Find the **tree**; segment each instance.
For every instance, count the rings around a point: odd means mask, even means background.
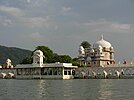
[[[36,48],[33,52],[37,50],[41,50],[42,51],[44,56],[45,56],[44,62],[51,63],[59,62],[62,63],[71,63],[72,62],[72,58],[68,55],[58,55],[57,53],[53,53],[53,51],[49,48],[46,46],[40,46],[36,47]],[[26,57],[24,60],[23,58],[22,64],[28,64],[32,63],[32,55],[31,57]]]
[[[68,55],[60,55],[60,62],[63,63],[71,63],[72,62],[72,58]]]
[[[31,64],[33,61],[32,56],[27,56],[29,57],[24,58],[21,63],[22,64]]]
[[[71,63],[72,62],[72,58],[68,55],[59,55],[55,53],[54,52],[53,59],[52,63],[53,61],[53,63],[57,62],[64,63]]]
[[[83,45],[83,48],[90,48],[91,46],[91,44],[89,42],[85,41],[84,40],[81,44],[82,47]]]
[[[72,60],[72,64],[75,66],[79,66],[80,65],[79,62],[79,58],[73,58]]]
[[[59,62],[60,62],[60,58],[61,59],[59,55],[56,53],[55,54],[54,52],[53,57],[52,63]]]

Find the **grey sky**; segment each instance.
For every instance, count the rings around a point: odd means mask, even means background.
[[[116,60],[120,59],[121,60],[126,59],[128,60],[132,58],[134,60],[134,21],[134,0],[0,0],[0,44],[3,45],[12,47],[13,46],[27,49],[34,50],[36,46],[41,45],[45,45],[51,48],[55,52],[59,54],[67,54],[73,57],[77,57],[78,51],[79,46],[82,41],[86,40],[92,44],[100,39],[101,34],[103,34],[105,39],[112,43],[115,50],[115,56]]]

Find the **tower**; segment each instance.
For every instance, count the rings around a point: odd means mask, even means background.
[[[33,65],[39,65],[39,67],[42,67],[43,65],[43,58],[45,58],[45,56],[44,56],[42,51],[40,50],[36,50],[33,54]]]

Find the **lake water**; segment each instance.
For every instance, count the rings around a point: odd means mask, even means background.
[[[65,80],[15,80],[1,79],[0,82],[0,100],[134,100],[134,79],[83,79]]]

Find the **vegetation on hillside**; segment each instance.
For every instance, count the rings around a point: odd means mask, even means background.
[[[30,56],[32,53],[32,51],[18,48],[14,47],[10,47],[0,46],[0,63],[1,65],[5,64],[5,63],[8,58],[12,60],[12,64],[14,64],[15,65],[21,63],[19,62],[23,62],[21,61],[28,56]]]

